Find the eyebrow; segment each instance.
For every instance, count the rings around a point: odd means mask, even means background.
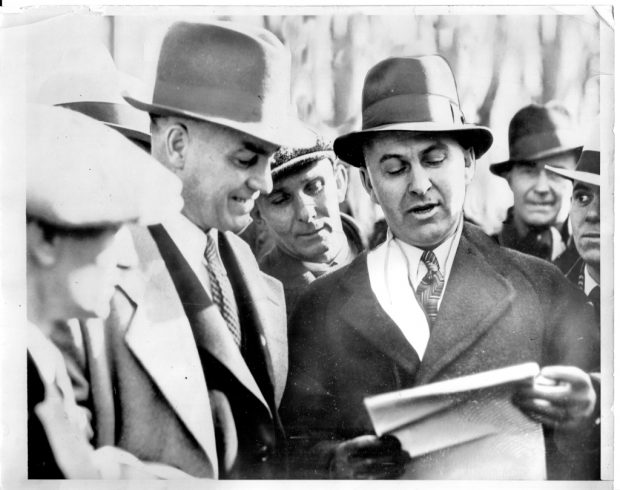
[[[446,151],[449,149],[447,145],[443,143],[439,142],[433,142],[426,148],[420,152],[422,156],[426,156],[428,154],[433,151],[439,150]],[[402,158],[402,154],[389,153],[391,154],[385,154],[380,158],[379,163],[383,163],[383,162],[392,158],[398,159]]]
[[[244,141],[243,144],[244,148],[249,150],[257,154],[264,156],[270,153],[266,148],[257,144],[248,141]]]

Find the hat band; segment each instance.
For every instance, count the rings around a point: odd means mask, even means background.
[[[558,130],[531,134],[520,138],[511,143],[509,150],[510,160],[517,161],[535,158],[542,153],[556,150],[561,151],[565,150],[568,151],[580,146],[578,136],[573,131],[565,130]]]
[[[249,93],[231,89],[202,87],[172,84],[158,81],[153,96],[153,105],[160,105],[213,118],[222,118],[244,123],[270,122],[275,125],[280,126],[287,117],[287,105],[282,96],[276,97],[276,92],[262,93]]]
[[[426,122],[441,123],[457,127],[462,127],[466,121],[459,106],[449,98],[440,95],[428,94],[405,94],[384,98],[364,108],[363,115],[362,129],[365,130],[388,124],[408,122]]]

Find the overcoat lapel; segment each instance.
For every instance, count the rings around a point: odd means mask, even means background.
[[[419,365],[419,358],[416,352],[397,326],[379,304],[371,288],[367,268],[367,254],[363,254],[353,261],[340,282],[347,292],[346,300],[340,311],[340,318],[381,351],[406,370],[414,375]]]
[[[471,240],[466,227],[461,238],[435,323],[432,330],[427,348],[415,384],[426,384],[465,351],[501,317],[513,302],[516,292],[510,283],[497,270],[501,265],[492,262],[492,250],[488,250],[483,253],[477,244]]]
[[[133,301],[136,305],[136,309],[125,337],[127,345],[160,390],[168,402],[204,450],[212,466],[212,472],[216,477],[218,469],[214,430],[211,417],[211,409],[203,371],[190,326],[170,276],[167,272],[165,264],[158,253],[156,245],[146,228],[134,227],[131,232],[140,255],[140,265],[146,283],[141,295],[135,296],[137,292],[135,287],[130,288]]]
[[[240,247],[234,247],[226,234],[220,233],[219,244],[222,257],[226,262],[227,270],[234,270],[238,278],[237,284],[243,303],[248,309],[254,325],[261,339],[261,343],[268,373],[272,383],[276,405],[279,405],[285,386],[288,367],[288,350],[286,324],[285,306],[282,302],[283,296],[272,289],[259,269],[253,256],[244,254]]]
[[[169,235],[161,225],[151,227],[151,232],[167,267],[173,287],[176,283],[176,288],[183,299],[185,311],[190,319],[191,328],[196,343],[207,351],[229,370],[240,382],[249,391],[270,411],[269,407],[232,336],[219,310],[208,295]]]

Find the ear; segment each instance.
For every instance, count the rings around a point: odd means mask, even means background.
[[[360,177],[364,188],[369,195],[373,203],[380,205],[375,194],[371,178],[367,167],[360,167],[359,169],[360,173]]]
[[[348,172],[344,165],[337,161],[334,165],[334,171],[338,198],[338,202],[342,203],[345,199],[348,186]]]
[[[473,148],[468,148],[470,149],[465,150],[464,154],[465,164],[465,180],[466,184],[470,184],[474,177],[475,172],[476,162],[475,154]]]
[[[189,146],[189,135],[186,125],[180,122],[174,122],[164,129],[164,135],[165,149],[168,162],[173,170],[180,171],[184,169]]]
[[[41,268],[48,269],[55,265],[58,259],[60,248],[59,246],[60,240],[56,235],[51,241],[46,240],[42,227],[35,221],[27,223],[27,252],[28,258]]]

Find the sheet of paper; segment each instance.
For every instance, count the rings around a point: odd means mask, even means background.
[[[520,365],[440,382],[416,388],[366,398],[365,403],[378,435],[389,433],[397,437],[413,459],[405,478],[541,479],[545,477],[545,465],[544,444],[541,427],[522,413],[511,401],[517,383],[531,379],[540,371],[536,362]]]

